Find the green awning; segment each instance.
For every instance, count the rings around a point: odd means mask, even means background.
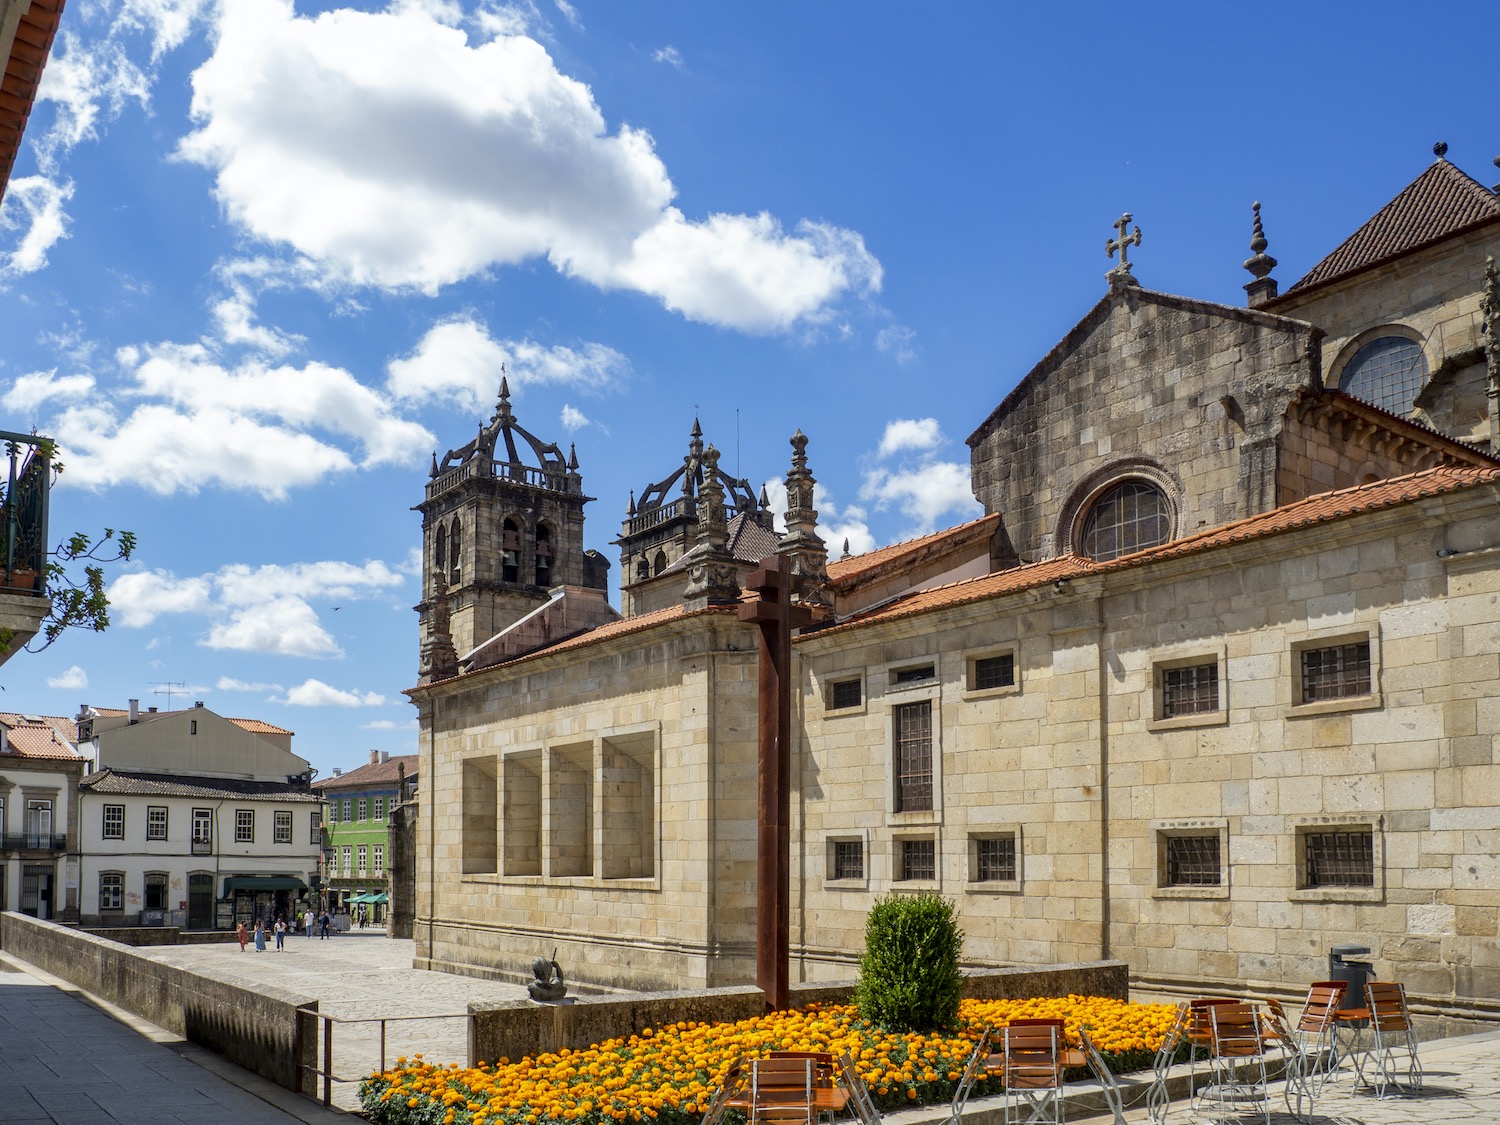
[[[305,882],[294,876],[236,876],[225,878],[224,894],[226,898],[237,890],[255,892],[286,891],[290,890],[303,891],[307,889]]]
[[[385,892],[380,892],[370,897],[373,903],[383,904],[388,902],[389,898],[388,894]]]

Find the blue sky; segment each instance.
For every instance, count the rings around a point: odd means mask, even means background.
[[[79,704],[206,705],[295,730],[294,748],[322,771],[359,764],[370,749],[415,750],[415,713],[400,692],[415,682],[418,502],[432,454],[466,442],[491,411],[503,361],[520,421],[544,439],[575,443],[590,504],[586,543],[611,557],[628,496],[679,463],[695,413],[731,468],[759,483],[785,474],[792,430],[805,430],[829,548],[868,549],[973,517],[964,437],[1104,292],[1111,223],[1128,209],[1145,232],[1134,270],[1147,287],[1242,305],[1252,201],[1258,199],[1284,288],[1424,169],[1441,138],[1453,162],[1487,185],[1500,178],[1493,83],[1500,6],[1464,6],[1426,31],[1408,4],[1161,5],[1123,15],[1117,5],[588,3],[414,0],[349,6],[270,0],[70,0],[0,218],[0,429],[38,429],[59,439],[65,468],[52,499],[57,529],[131,528],[141,540],[136,560],[112,571],[113,628],[12,658],[0,671],[5,709],[72,715]]]

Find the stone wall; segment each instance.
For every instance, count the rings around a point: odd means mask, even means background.
[[[757,1017],[765,1013],[765,997],[759,988],[745,987],[657,993],[615,998],[585,998],[560,1004],[538,1004],[527,1001],[504,1004],[471,1004],[469,1065],[566,1049],[578,1050],[606,1040],[638,1034],[647,1029],[687,1020],[710,1023],[731,1022]],[[1084,995],[1128,999],[1127,965],[1116,960],[1038,968],[965,973],[964,997],[978,999],[1021,999],[1026,997]],[[791,1007],[804,1008],[812,1003],[835,1004],[851,1002],[855,982],[844,981],[820,985],[797,984],[791,988]]]
[[[297,1089],[297,1061],[308,1065],[316,1061],[316,1000],[260,985],[252,990],[161,963],[126,946],[67,927],[9,912],[0,915],[0,949],[214,1052],[288,1089]]]

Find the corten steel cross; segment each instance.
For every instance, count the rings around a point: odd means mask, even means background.
[[[738,619],[759,625],[758,702],[757,979],[770,1011],[784,1010],[789,1004],[790,796],[791,685],[790,680],[791,630],[811,622],[811,610],[791,603],[793,595],[801,591],[801,577],[791,575],[787,556],[768,556],[750,576],[745,586],[759,597],[738,607]]]

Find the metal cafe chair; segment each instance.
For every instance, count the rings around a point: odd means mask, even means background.
[[[1337,1062],[1334,1037],[1337,1013],[1344,1005],[1347,984],[1343,981],[1321,981],[1310,984],[1301,1015],[1296,1024],[1290,1028],[1297,1051],[1304,1061],[1304,1074],[1314,1088],[1314,1093],[1320,1093]]]
[[[1385,1098],[1393,1087],[1398,1092],[1416,1092],[1422,1087],[1423,1075],[1418,1055],[1418,1045],[1408,1008],[1404,986],[1398,983],[1369,981],[1366,987],[1367,1002],[1370,1018],[1368,1057],[1373,1071],[1371,1078],[1377,1097]],[[1401,1084],[1399,1077],[1403,1061],[1406,1081]]]
[[[1153,1063],[1154,1078],[1146,1093],[1146,1105],[1149,1118],[1153,1125],[1163,1125],[1170,1102],[1167,1083],[1180,1046],[1186,1040],[1191,1014],[1191,1007],[1186,1001],[1177,1005],[1176,1014],[1173,1022],[1157,1051]]]
[[[1271,1118],[1266,1061],[1267,1037],[1263,1030],[1260,1014],[1255,1005],[1244,1003],[1214,1005],[1209,1011],[1211,1034],[1210,1083],[1202,1092],[1200,1106],[1217,1120],[1241,1116],[1247,1110],[1260,1109],[1267,1125]]]
[[[1274,1044],[1280,1047],[1284,1061],[1284,1097],[1288,1109],[1295,1118],[1306,1121],[1311,1120],[1316,1095],[1321,1089],[1313,1083],[1313,1074],[1321,1064],[1320,1049],[1316,1045],[1310,1048],[1305,1047],[1287,1021],[1282,1005],[1274,999],[1267,999],[1261,1012],[1262,1026],[1267,1046]]]
[[[1062,1095],[1066,1044],[1063,1020],[1016,1020],[1002,1030],[1002,1077],[1004,1085],[1004,1109],[1006,1125],[1019,1121],[1024,1125],[1063,1125],[1065,1110]],[[1019,1116],[1023,1108],[1026,1112],[1024,1119]]]

